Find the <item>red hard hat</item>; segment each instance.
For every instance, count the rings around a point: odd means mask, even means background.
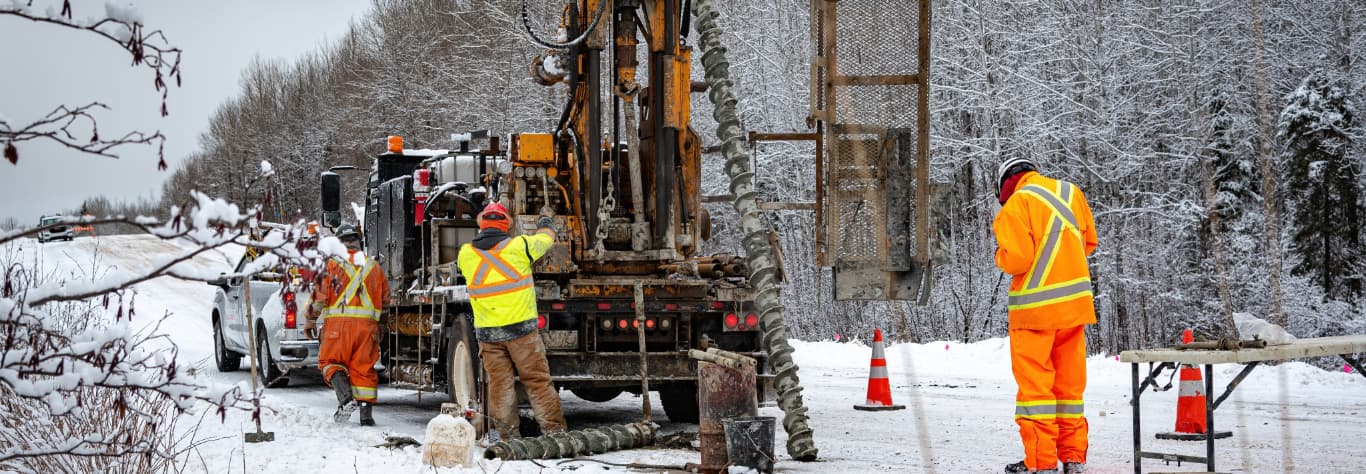
[[[478,217],[483,218],[491,214],[495,214],[500,215],[503,219],[507,219],[509,215],[508,210],[501,203],[495,202],[490,202],[480,213]]]

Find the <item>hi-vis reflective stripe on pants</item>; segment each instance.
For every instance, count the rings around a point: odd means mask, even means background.
[[[1017,402],[1015,417],[1020,418],[1044,419],[1059,418],[1081,418],[1084,414],[1084,405],[1082,400],[1038,400],[1026,402]]]
[[[507,294],[529,289],[533,286],[533,278],[529,275],[524,275],[519,272],[508,262],[501,257],[501,252],[512,239],[508,239],[501,242],[488,251],[471,247],[480,257],[480,263],[472,281],[466,286],[469,296],[477,298],[484,298]],[[487,283],[488,276],[491,271],[495,271],[503,276],[505,280],[495,283]]]
[[[369,319],[377,321],[381,318],[381,313],[374,304],[364,283],[375,266],[370,262],[359,268],[347,262],[339,265],[347,274],[349,280],[348,284],[333,303],[322,311],[322,318],[354,318]],[[353,306],[348,304],[351,300],[359,297],[359,305]]]
[[[1061,197],[1038,185],[1026,185],[1019,191],[1037,197],[1048,205],[1053,214],[1045,240],[1034,260],[1024,287],[1009,293],[1008,306],[1009,310],[1023,310],[1071,300],[1091,295],[1090,279],[1085,277],[1058,283],[1043,285],[1057,258],[1058,249],[1064,234],[1075,238],[1080,243],[1082,238],[1077,219],[1070,207],[1072,191],[1072,184],[1060,181]]]

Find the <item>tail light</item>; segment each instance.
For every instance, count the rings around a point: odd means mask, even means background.
[[[611,305],[612,304],[603,302],[604,303],[598,303],[596,306],[598,310],[609,310],[611,309]]]
[[[617,322],[618,329],[624,330],[628,328],[628,323],[626,319],[619,319]]]
[[[645,325],[646,323],[646,328],[647,330],[651,330],[655,329],[656,325],[657,324],[655,319],[647,319]]]
[[[745,325],[751,329],[758,328],[759,322],[758,316],[754,313],[750,313],[745,316]]]
[[[284,327],[288,329],[295,329],[297,326],[297,307],[294,293],[290,292],[284,292],[282,297],[284,306]]]
[[[613,324],[611,319],[602,319],[601,322],[601,326],[604,331],[609,330],[612,328],[612,324]]]
[[[738,315],[734,313],[727,313],[724,317],[724,323],[725,327],[729,329],[733,329],[738,326],[740,321]]]
[[[539,314],[537,320],[537,329],[545,329],[548,325],[548,317],[544,314]]]
[[[659,321],[659,327],[662,329],[666,330],[670,328],[671,326],[671,319],[667,318],[664,318]]]

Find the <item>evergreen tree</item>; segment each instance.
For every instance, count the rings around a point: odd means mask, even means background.
[[[1293,238],[1292,251],[1301,259],[1292,270],[1297,275],[1308,275],[1321,285],[1327,298],[1338,299],[1359,296],[1362,288],[1360,269],[1364,260],[1359,240],[1363,211],[1359,187],[1360,164],[1349,155],[1352,148],[1353,105],[1344,87],[1320,71],[1305,78],[1298,88],[1287,96],[1287,105],[1280,115],[1277,138],[1285,146],[1281,156],[1288,167],[1287,199],[1293,209]]]

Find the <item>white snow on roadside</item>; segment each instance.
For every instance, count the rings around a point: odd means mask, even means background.
[[[778,470],[783,473],[876,472],[998,472],[1005,464],[1019,460],[1022,453],[1013,419],[1015,390],[1006,338],[969,343],[943,342],[889,345],[886,353],[895,402],[908,406],[904,411],[864,412],[851,409],[865,397],[871,348],[862,343],[792,341],[822,462],[796,463],[785,454],[785,433],[777,433]],[[181,430],[198,423],[198,437],[204,441],[185,472],[409,472],[470,473],[609,472],[606,466],[585,462],[539,461],[547,470],[529,462],[483,461],[483,467],[435,470],[421,466],[421,448],[375,448],[393,434],[423,440],[426,425],[447,396],[381,387],[376,428],[331,422],[336,401],[314,370],[294,373],[289,387],[264,391],[262,429],[276,433],[275,443],[246,444],[242,434],[256,429],[248,414],[230,411],[223,420],[209,410],[184,416]],[[1366,438],[1366,425],[1359,422],[1366,409],[1366,380],[1360,374],[1321,370],[1299,361],[1256,369],[1216,413],[1216,428],[1233,430],[1234,438],[1217,441],[1219,471],[1252,472],[1362,472],[1366,466],[1353,441]],[[180,346],[182,360],[203,368],[218,386],[238,386],[250,380],[247,370],[219,374],[213,367],[211,330],[208,315],[215,289],[207,284],[161,278],[138,285],[137,314],[142,325],[170,311],[164,330]],[[1089,358],[1086,411],[1091,434],[1089,473],[1133,473],[1130,367],[1106,354]],[[46,262],[67,273],[88,262],[97,247],[105,264],[135,273],[167,255],[186,251],[184,244],[165,242],[146,236],[106,236],[38,246],[31,238],[23,241],[44,251]],[[1174,422],[1177,390],[1142,395],[1144,450],[1203,455],[1203,444],[1154,440],[1153,433],[1170,430]],[[563,391],[562,397],[571,429],[636,421],[641,400],[628,394],[605,403],[590,403]],[[679,465],[699,462],[697,452],[671,449],[640,449],[593,456],[602,461]],[[229,271],[242,249],[232,247],[187,261],[197,274]],[[1217,365],[1214,375],[1218,391],[1242,369],[1241,365]],[[669,422],[656,408],[656,418],[665,433],[696,430],[697,426]],[[1167,466],[1149,459],[1143,469],[1201,471],[1204,465]],[[761,408],[761,415],[782,417],[778,408]]]

